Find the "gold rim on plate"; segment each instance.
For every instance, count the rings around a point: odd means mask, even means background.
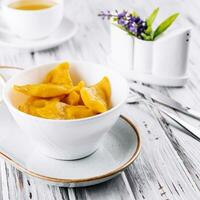
[[[8,156],[1,152],[0,151],[0,156],[11,163],[14,166],[19,170],[26,173],[27,174],[32,176],[33,177],[37,178],[50,182],[65,184],[66,183],[81,183],[99,180],[105,178],[109,178],[107,177],[113,176],[119,173],[125,169],[138,157],[141,147],[141,140],[139,132],[135,125],[128,119],[125,117],[121,115],[120,117],[124,120],[134,129],[134,133],[136,133],[137,139],[137,145],[136,150],[128,161],[116,169],[109,172],[108,173],[97,176],[87,178],[77,179],[67,179],[55,178],[42,175],[34,172],[25,168],[18,163],[16,162]]]

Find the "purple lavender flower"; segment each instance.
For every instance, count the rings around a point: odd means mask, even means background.
[[[125,19],[121,18],[119,19],[118,20],[118,24],[119,24],[123,26],[124,26],[128,23],[127,22]]]
[[[138,17],[135,18],[135,23],[139,24],[143,22],[143,20]]]
[[[131,23],[135,23],[136,21],[136,17],[131,15],[129,15],[129,22]]]
[[[125,18],[126,18],[127,12],[128,11],[124,11],[122,12],[117,15],[118,19]]]
[[[128,30],[132,33],[136,35],[138,34],[138,31],[136,26],[129,26]]]
[[[117,9],[113,15],[110,11],[105,12],[103,11],[102,10],[98,16],[102,17],[103,19],[107,18],[109,21],[109,19],[113,19],[117,24],[118,25],[124,30],[133,35],[139,38],[143,39],[142,36],[145,31],[147,28],[146,22],[142,20],[139,16],[135,16],[131,13],[129,13],[126,11],[118,12]]]

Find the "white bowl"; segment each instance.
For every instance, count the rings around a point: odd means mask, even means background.
[[[84,80],[88,86],[101,80],[103,76],[107,76],[110,80],[112,92],[111,98],[113,107],[106,112],[92,117],[73,120],[54,120],[37,117],[22,112],[17,109],[18,105],[25,101],[27,97],[14,91],[12,86],[16,84],[19,85],[28,84],[41,82],[47,73],[59,63],[63,61],[60,62],[48,64],[36,67],[23,71],[10,79],[6,84],[3,91],[3,98],[9,110],[18,124],[24,132],[26,134],[34,139],[43,153],[50,157],[67,160],[78,159],[89,155],[96,151],[102,138],[114,124],[117,120],[128,95],[128,85],[125,79],[115,72],[110,69],[100,65],[84,62],[75,62],[71,61],[70,73],[74,82],[76,83],[80,80]]]

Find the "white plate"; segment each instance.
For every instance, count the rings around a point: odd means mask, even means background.
[[[50,158],[40,153],[36,143],[34,143],[31,139],[26,137],[19,128],[3,103],[0,103],[0,156],[9,162],[21,171],[31,176],[41,180],[48,184],[52,184],[57,186],[72,187],[76,187],[87,186],[97,184],[108,180],[119,174],[123,170],[129,166],[137,157],[139,153],[141,145],[140,138],[138,131],[132,123],[124,117],[122,115],[117,122],[104,138],[98,150],[93,154],[83,159],[72,161],[63,161]]]
[[[77,30],[77,27],[75,23],[74,23],[70,20],[66,18],[64,18],[61,24],[57,30],[48,37],[43,39],[35,40],[25,40],[19,37],[6,34],[7,33],[0,32],[0,46],[6,47],[15,48],[32,51],[37,51],[55,47],[70,39],[73,35],[74,36]],[[1,20],[0,22],[0,27],[2,23],[2,27],[3,26],[3,22]]]

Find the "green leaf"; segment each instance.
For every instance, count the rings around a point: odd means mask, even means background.
[[[152,35],[147,35],[149,34],[142,33],[142,36],[143,40],[148,41],[153,41],[153,39]]]
[[[159,11],[159,8],[158,8],[154,9],[154,10],[149,17],[148,17],[146,21],[148,26],[152,26],[153,23]]]
[[[150,35],[152,32],[152,27],[150,26],[149,25],[145,31],[145,33]]]
[[[174,21],[175,21],[179,14],[180,13],[176,13],[172,15],[165,20],[158,26],[154,32],[153,36],[153,40],[154,39],[160,35],[162,33],[170,26],[171,26]]]
[[[154,9],[150,16],[146,19],[147,27],[146,31],[144,32],[147,34],[151,34],[152,32],[152,25],[155,20],[156,17],[159,11],[159,8],[155,8],[157,9]]]

